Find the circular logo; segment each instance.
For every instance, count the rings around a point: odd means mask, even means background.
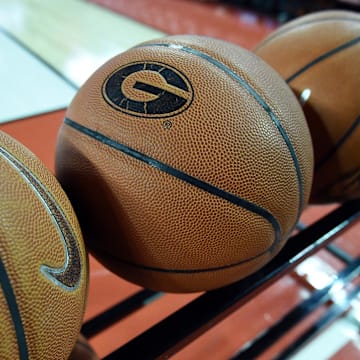
[[[105,99],[112,107],[127,114],[150,118],[161,118],[173,116],[182,112],[189,107],[193,98],[193,91],[189,80],[179,71],[165,64],[147,61],[149,62],[136,62],[128,64],[118,69],[108,76],[103,85],[102,91]]]

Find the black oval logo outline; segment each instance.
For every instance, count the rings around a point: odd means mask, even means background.
[[[192,86],[188,78],[178,70],[164,63],[151,61],[143,61],[129,63],[113,71],[105,80],[102,87],[102,93],[106,102],[115,109],[132,116],[146,118],[165,118],[177,115],[186,110],[192,103],[194,94]],[[122,88],[124,82],[130,75],[148,71],[155,73],[162,78],[164,86],[160,87],[156,84],[152,84],[140,80],[133,83],[133,89],[147,93],[153,99],[148,101],[140,101],[127,97]]]

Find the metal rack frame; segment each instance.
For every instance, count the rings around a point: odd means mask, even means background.
[[[125,359],[148,359],[167,358],[180,350],[192,341],[245,304],[308,257],[324,247],[344,263],[345,267],[328,286],[313,292],[310,297],[291,310],[280,320],[243,347],[235,355],[231,359],[242,359],[253,358],[262,353],[278,339],[279,339],[300,321],[324,304],[328,305],[327,311],[317,322],[278,355],[276,359],[286,359],[333,321],[344,314],[349,308],[351,300],[359,294],[360,286],[355,286],[340,303],[331,303],[331,293],[336,286],[350,284],[360,273],[360,258],[353,259],[350,255],[340,250],[331,243],[341,233],[348,230],[360,217],[360,200],[354,200],[343,205],[328,214],[318,221],[291,237],[280,253],[269,263],[258,272],[234,284],[217,290],[207,292],[145,331],[104,358],[104,360]],[[99,333],[139,309],[156,300],[162,294],[148,290],[142,290],[85,323],[82,329],[83,334],[89,338]]]

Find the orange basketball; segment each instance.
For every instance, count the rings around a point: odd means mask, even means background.
[[[347,11],[325,11],[305,16],[290,22],[277,30],[255,49],[256,54],[260,56],[282,75],[302,103],[312,137],[315,157],[315,168],[313,184],[310,201],[315,202],[324,202],[343,201],[360,197],[360,97],[359,93],[360,85],[360,14]]]
[[[55,178],[35,156],[22,145],[4,133],[0,131],[0,325],[0,359],[67,359],[77,339],[83,316],[87,285],[87,259],[78,223],[69,201]]]
[[[307,202],[311,186],[313,161],[311,138],[301,109],[295,97],[284,81],[267,64],[250,52],[220,40],[197,36],[170,36],[139,45],[113,58],[94,73],[76,95],[69,108],[58,138],[56,162],[56,174],[68,193],[77,213],[90,249],[105,266],[127,279],[148,288],[172,292],[187,292],[214,289],[241,279],[265,265],[282,247]]]

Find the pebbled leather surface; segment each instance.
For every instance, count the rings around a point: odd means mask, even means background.
[[[67,117],[81,128],[85,133],[65,123],[61,129],[57,143],[56,173],[71,199],[81,222],[85,238],[92,252],[109,268],[123,277],[149,288],[179,292],[206,290],[226,285],[250,274],[268,262],[281,248],[307,202],[312,179],[313,158],[310,135],[301,109],[292,93],[280,76],[256,56],[245,50],[220,40],[197,36],[172,36],[143,44],[119,55],[102,66],[81,88],[68,110]],[[137,62],[162,63],[184,75],[191,85],[191,104],[183,111],[170,116],[155,119],[139,115],[134,116],[110,105],[103,93],[105,80],[117,70]],[[273,217],[279,229],[279,236],[276,240],[274,226],[266,217],[211,193],[163,170],[157,162],[180,172],[262,209]],[[150,71],[143,71],[131,81],[123,82],[118,89],[139,101],[149,102],[149,93],[127,88],[133,86],[137,81],[161,88],[167,87],[162,78]],[[116,143],[156,161],[145,162],[116,149]],[[289,146],[296,156],[297,170]]]
[[[315,161],[315,169],[311,201],[315,203],[332,202],[340,202],[360,197],[360,159],[358,155],[360,151],[359,143],[360,129],[360,98],[359,94],[360,78],[359,56],[360,52],[360,14],[348,11],[324,11],[302,17],[286,24],[270,35],[254,51],[281,74],[298,97],[307,89],[311,91],[309,99],[304,103],[303,107],[313,140]]]
[[[1,332],[0,359],[14,359],[20,356],[18,347],[19,331],[25,335],[25,340],[22,344],[23,353],[27,352],[30,359],[67,359],[79,333],[86,301],[88,268],[87,258],[80,229],[74,212],[68,199],[55,178],[35,156],[21,144],[3,132],[0,132],[0,255],[4,268],[1,276],[0,297],[0,314]],[[9,291],[5,291],[5,272],[14,295],[12,299]],[[44,270],[44,266],[55,271],[52,275]],[[17,307],[17,316],[10,310]],[[15,323],[21,329],[16,332]],[[71,240],[65,239],[72,236]]]

